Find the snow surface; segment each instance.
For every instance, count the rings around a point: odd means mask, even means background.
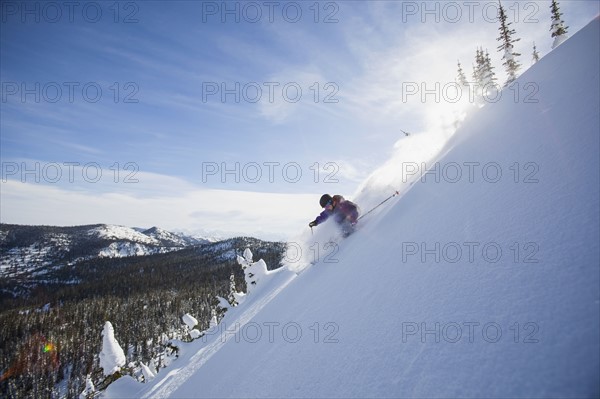
[[[102,397],[186,397],[599,397],[600,233],[599,88],[600,19],[596,19],[532,67],[518,79],[521,97],[515,100],[515,90],[504,90],[502,99],[469,117],[432,163],[423,168],[431,173],[402,181],[401,194],[362,220],[357,233],[326,248],[333,232],[326,224],[315,230],[315,236],[299,237],[300,264],[306,261],[306,251],[314,257],[311,266],[303,264],[295,275],[290,267],[268,272],[240,306],[230,308],[216,330],[184,347],[183,354],[149,384],[139,384],[125,377],[110,386]],[[403,159],[396,156],[383,167],[384,172],[397,171],[378,180],[372,176],[354,200],[364,209],[392,194],[388,183],[400,178]],[[456,165],[463,175],[456,180]]]

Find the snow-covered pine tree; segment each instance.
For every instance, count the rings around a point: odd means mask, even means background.
[[[253,260],[253,255],[252,251],[248,248],[246,248],[243,253],[243,255],[244,259],[248,262],[252,262]]]
[[[236,259],[238,263],[242,268],[244,270],[252,264],[252,261],[253,255],[250,249],[248,248],[247,247],[243,253],[243,256],[237,255]]]
[[[114,330],[112,324],[108,321],[106,321],[102,333],[103,338],[102,347],[99,357],[100,366],[103,370],[104,376],[109,376],[121,370],[121,367],[125,365],[126,361],[124,351],[114,337]]]
[[[557,47],[568,38],[567,33],[568,26],[564,26],[564,22],[561,18],[562,14],[559,7],[557,0],[552,0],[551,9],[552,17],[552,22],[550,30],[552,33],[551,37],[555,39],[551,48],[553,49]]]
[[[94,384],[93,384],[91,376],[88,374],[85,381],[85,389],[80,393],[79,398],[80,399],[89,399],[94,397],[96,392]]]
[[[233,272],[232,272],[230,276],[230,287],[229,291],[228,300],[229,304],[233,307],[239,304],[235,296],[236,291],[237,293],[235,282],[235,276]]]
[[[141,367],[142,369],[142,373],[144,378],[144,382],[148,382],[154,379],[156,376],[155,372],[148,366],[142,362],[140,362]]]
[[[191,330],[197,326],[199,324],[197,319],[195,317],[188,313],[187,313],[182,316],[182,320],[188,328],[190,330]]]
[[[218,325],[218,321],[217,312],[215,308],[212,308],[211,311],[211,319],[209,323],[209,328],[210,330],[214,330]]]
[[[532,55],[533,57],[532,64],[534,64],[538,62],[540,58],[539,53],[537,50],[537,48],[535,42],[533,44],[533,51]]]
[[[188,332],[189,336],[192,340],[195,339],[199,338],[201,335],[200,331],[196,328],[195,328],[199,323],[197,319],[195,317],[188,313],[187,313],[182,316],[182,321],[183,321],[187,328],[185,330]]]
[[[519,63],[516,58],[521,55],[521,54],[514,51],[514,43],[520,40],[520,38],[513,38],[513,35],[517,32],[509,27],[513,22],[507,22],[507,15],[501,3],[499,1],[499,6],[500,36],[496,39],[502,43],[498,47],[498,51],[505,53],[501,59],[505,60],[503,64],[505,66],[508,77],[508,79],[504,86],[507,86],[518,78],[517,73],[521,65]]]
[[[237,261],[242,267],[244,271],[245,275],[246,287],[247,293],[250,293],[251,287],[256,285],[261,278],[268,273],[266,264],[262,258],[258,262],[253,262],[253,255],[250,249],[246,248],[242,256],[237,255]]]

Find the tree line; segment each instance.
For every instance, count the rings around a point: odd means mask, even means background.
[[[58,268],[45,274],[47,282],[36,282],[27,295],[14,298],[4,296],[0,301],[0,373],[0,396],[11,398],[76,398],[85,389],[87,380],[91,380],[98,389],[109,383],[103,378],[98,359],[102,341],[101,333],[104,322],[109,321],[114,325],[115,337],[125,350],[128,365],[125,369],[136,378],[141,378],[139,365],[143,362],[159,369],[164,366],[168,356],[176,356],[177,348],[170,343],[173,339],[187,340],[190,336],[180,317],[186,313],[194,314],[198,321],[200,329],[207,329],[218,304],[217,296],[228,297],[232,274],[238,291],[245,290],[244,273],[236,261],[239,249],[250,248],[272,268],[279,267],[285,248],[285,243],[275,243],[240,237],[223,242],[185,249],[170,253],[128,258],[94,259]]]
[[[517,79],[521,64],[518,59],[522,55],[515,50],[515,43],[522,39],[515,37],[517,31],[511,27],[512,23],[508,21],[507,13],[503,5],[500,3],[498,16],[500,25],[498,29],[500,33],[497,39],[501,44],[496,49],[503,54],[502,59],[508,78],[503,87],[508,86]],[[487,49],[483,52],[483,47],[478,46],[476,52],[475,61],[472,75],[474,84],[479,90],[479,95],[486,95],[485,91],[495,88],[497,79]],[[552,47],[554,49],[566,39],[568,31],[568,27],[562,19],[562,15],[558,0],[552,0],[550,7],[551,11],[551,22],[550,26],[551,38],[554,39]],[[469,86],[466,75],[459,59],[457,81],[463,86]],[[539,61],[540,55],[534,41],[533,46],[532,59],[533,63]]]

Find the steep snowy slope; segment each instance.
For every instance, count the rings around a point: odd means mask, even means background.
[[[341,243],[338,252],[324,250],[326,242],[318,242],[321,260],[294,279],[280,278],[283,290],[270,289],[259,310],[256,299],[244,318],[244,303],[224,318],[220,332],[212,334],[206,343],[198,341],[185,349],[195,354],[183,357],[168,370],[163,370],[151,384],[140,385],[123,378],[108,389],[106,397],[138,396],[157,397],[597,397],[599,393],[599,241],[599,144],[599,56],[600,20],[596,19],[519,78],[520,91],[504,91],[501,101],[486,106],[463,125],[430,170],[440,174],[429,173],[402,196],[365,219],[361,230]],[[382,199],[391,193],[381,192]]]

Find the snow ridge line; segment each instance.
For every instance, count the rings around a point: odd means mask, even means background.
[[[171,395],[215,354],[227,343],[227,333],[224,338],[221,330],[213,341],[200,349],[190,358],[188,363],[179,368],[174,370],[165,376],[164,380],[160,382],[147,393],[141,396],[141,398],[166,398]],[[232,324],[236,327],[232,330],[227,330],[228,334],[234,335],[249,322],[296,277],[295,273],[289,273],[288,278],[283,281],[279,284],[267,294],[263,295],[251,306],[246,311],[241,313],[237,318],[232,320]],[[280,272],[288,272],[283,267]]]

